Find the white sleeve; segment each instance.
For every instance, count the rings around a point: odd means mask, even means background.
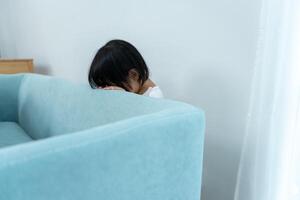
[[[163,98],[164,97],[162,92],[160,88],[157,86],[156,86],[152,88],[151,89],[149,92],[147,96],[155,98]]]

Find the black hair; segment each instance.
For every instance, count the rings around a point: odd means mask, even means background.
[[[135,69],[139,76],[139,80],[142,85],[149,77],[149,71],[147,66],[143,58],[136,48],[130,43],[123,40],[112,40],[108,42],[103,46],[99,49],[94,58],[90,67],[88,79],[91,87],[93,88],[110,86],[113,85],[121,87],[128,91],[129,86],[128,81],[129,72],[131,69]]]

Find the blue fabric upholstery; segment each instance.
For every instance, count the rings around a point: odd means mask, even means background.
[[[0,142],[8,138],[13,142],[0,149],[0,200],[50,200],[54,199],[61,200],[94,200],[98,199],[113,200],[172,200],[199,200],[200,196],[204,131],[204,115],[202,111],[187,104],[168,100],[150,98],[125,92],[115,91],[92,90],[87,85],[80,85],[52,77],[37,75],[0,75],[0,127]]]
[[[21,80],[23,79],[23,75],[11,76],[7,76],[3,75],[1,76],[0,89],[0,121],[12,121],[16,122],[17,121],[18,99],[18,94]]]
[[[26,142],[32,141],[32,140],[18,124],[14,122],[0,122],[0,148],[7,146],[13,145]]]
[[[58,79],[54,81],[52,77],[38,76],[25,76],[20,87],[19,98],[19,123],[33,138],[38,139],[58,135],[69,133],[118,121],[134,117],[139,117],[143,115],[160,112],[178,112],[182,106],[176,102],[159,100],[121,91],[92,90],[88,85],[78,85]],[[171,109],[175,106],[180,106],[177,110]],[[187,109],[185,104],[183,109]]]

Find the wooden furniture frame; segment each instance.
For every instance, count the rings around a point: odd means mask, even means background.
[[[24,73],[33,73],[33,59],[0,59],[0,74],[7,74]]]

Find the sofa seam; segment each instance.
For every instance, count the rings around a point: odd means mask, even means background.
[[[26,76],[24,73],[20,82],[18,93],[17,98],[17,121],[20,125],[20,115],[19,117],[20,113],[19,115],[20,107],[20,97],[21,89],[23,86],[24,79],[27,78],[24,76]]]

